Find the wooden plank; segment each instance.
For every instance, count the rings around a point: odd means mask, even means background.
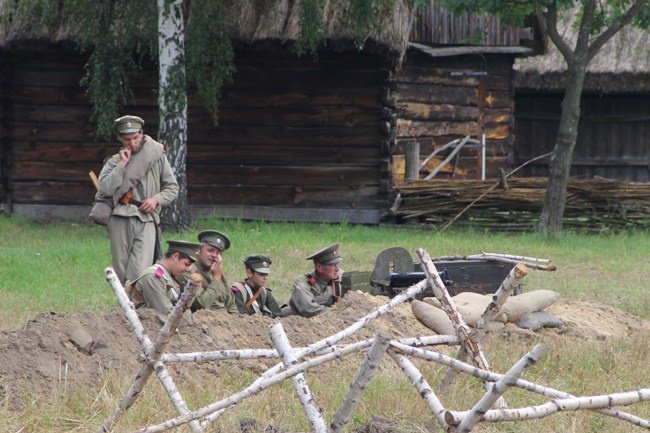
[[[396,134],[399,137],[442,136],[454,135],[467,136],[465,135],[475,136],[478,128],[477,122],[440,122],[414,121],[401,119],[397,119]]]
[[[44,181],[40,182],[12,182],[12,194],[13,202],[17,204],[37,204],[41,205],[52,204],[71,204],[87,205],[90,212],[90,205],[94,199],[95,191],[94,186],[89,182],[85,183],[75,182],[58,182],[54,181],[48,182]]]
[[[223,143],[227,145],[243,145],[251,143],[275,145],[298,146],[304,146],[307,142],[313,146],[362,146],[375,147],[383,135],[378,127],[341,128],[319,127],[302,128],[298,127],[282,127],[260,126],[245,128],[240,126],[222,125],[216,128],[208,125],[195,126],[187,132],[191,143],[209,144],[214,143]]]
[[[54,181],[77,182],[87,182],[91,185],[88,172],[93,169],[98,175],[98,166],[101,171],[101,163],[93,162],[68,162],[64,164],[59,162],[45,161],[47,162],[33,161],[15,161],[13,167],[11,178],[11,182],[24,181]]]
[[[352,209],[330,208],[303,208],[272,206],[192,206],[193,215],[206,217],[229,218],[234,218],[248,220],[279,221],[329,222],[332,223],[339,223],[344,222],[356,224],[378,224],[380,220],[380,211],[377,209]]]
[[[479,112],[478,107],[474,106],[461,106],[450,104],[430,104],[417,102],[401,101],[397,104],[396,114],[399,118],[413,120],[462,121],[474,121],[478,118]]]
[[[455,87],[435,86],[416,84],[407,84],[397,83],[397,88],[394,93],[397,101],[419,102],[433,104],[447,104],[463,106],[473,105],[477,105],[478,92],[477,88],[471,87]]]
[[[349,106],[317,107],[306,105],[298,107],[278,107],[274,109],[264,109],[257,107],[230,108],[222,107],[219,113],[219,120],[220,124],[255,126],[255,125],[268,126],[307,127],[313,126],[318,127],[325,126],[340,127],[375,126],[379,124],[381,112],[378,106],[368,109]],[[196,124],[199,119],[193,118],[191,122]],[[208,115],[206,114],[202,117],[208,120]]]
[[[377,185],[379,181],[379,168],[369,167],[363,170],[358,166],[346,166],[342,165],[326,166],[269,166],[193,164],[187,167],[187,177],[189,185],[211,185],[216,183],[234,185],[274,185],[319,186],[336,185],[340,186],[367,185]],[[215,179],[215,174],[218,174],[219,180]]]
[[[90,143],[68,142],[35,142],[13,141],[13,157],[14,161],[38,161],[61,162],[88,162],[98,164],[101,169],[102,162],[107,157],[115,153],[121,146],[117,143]]]
[[[355,165],[364,166],[378,166],[380,155],[379,144],[371,147],[349,146],[314,146],[309,143],[299,146],[293,146],[289,148],[285,146],[252,143],[241,145],[226,145],[222,144],[210,145],[201,145],[193,144],[188,147],[187,160],[188,164],[200,163],[209,164],[231,164],[244,162],[257,165],[287,165],[287,155],[290,151],[290,160],[292,165],[315,165],[339,163],[340,164],[347,164],[353,161]]]
[[[230,91],[228,88],[224,89],[219,105],[224,108],[239,107],[281,107],[300,106],[306,104],[322,105],[326,106],[347,104],[352,100],[357,106],[368,107],[378,107],[381,105],[380,94],[380,89],[378,85],[376,88],[367,89],[343,88],[328,91],[322,90],[309,93],[304,91],[286,92],[279,92],[268,93],[264,98],[260,97],[258,93],[253,90],[243,89],[236,91]]]
[[[296,187],[292,186],[240,185],[216,184],[207,186],[195,185],[189,188],[188,195],[189,203],[193,205],[202,205],[206,204],[219,205],[265,206],[324,207],[369,208],[376,208],[379,197],[379,186],[371,186],[355,188],[336,186],[308,186]]]

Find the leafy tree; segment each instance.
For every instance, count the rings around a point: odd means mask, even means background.
[[[144,57],[159,63],[159,89],[158,94],[160,126],[158,140],[165,144],[170,163],[178,179],[180,188],[178,198],[162,213],[163,224],[180,229],[188,228],[191,218],[187,204],[186,160],[187,150],[187,86],[195,86],[204,105],[212,115],[216,126],[218,118],[218,104],[222,87],[230,81],[234,70],[234,55],[228,30],[223,18],[222,8],[239,7],[248,3],[219,0],[158,0],[154,2],[147,0],[23,0],[8,3],[4,23],[10,23],[15,18],[40,18],[43,25],[56,26],[67,20],[74,24],[75,39],[80,49],[89,54],[85,75],[81,84],[85,86],[93,103],[92,120],[96,121],[98,137],[108,139],[112,134],[112,123],[132,96],[129,80],[140,70]],[[325,0],[300,0],[293,5],[300,8],[300,33],[295,45],[296,55],[308,53],[316,59],[316,53],[329,37],[324,16]],[[381,25],[379,13],[395,6],[395,0],[334,0],[333,7],[349,10],[350,14],[342,13],[354,30],[356,46],[361,50],[369,32]],[[277,0],[266,0],[262,2],[253,2],[255,7],[271,8]]]
[[[521,25],[526,16],[535,15],[544,26],[549,37],[563,57],[567,65],[566,84],[558,133],[550,162],[548,184],[540,220],[539,231],[548,235],[553,235],[562,231],[562,221],[566,202],[567,188],[573,154],[577,138],[581,96],[585,77],[589,63],[608,40],[624,27],[630,25],[646,29],[650,23],[650,6],[647,0],[529,0],[525,1],[499,0],[440,0],[445,7],[453,11],[479,11],[497,16],[514,25]],[[575,18],[574,31],[577,36],[574,43],[558,31],[558,20],[569,16]]]

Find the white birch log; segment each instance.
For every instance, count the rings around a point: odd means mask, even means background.
[[[380,332],[374,340],[371,347],[359,368],[346,395],[343,402],[336,413],[330,425],[330,431],[334,433],[340,432],[349,421],[366,387],[376,373],[382,358],[388,347],[390,340],[390,336],[384,332]]]
[[[334,346],[336,343],[368,325],[373,320],[378,317],[387,313],[404,302],[412,298],[417,294],[426,289],[428,282],[424,280],[410,287],[405,291],[391,299],[390,301],[374,309],[369,313],[345,329],[333,335],[305,347],[294,352],[294,356],[298,359],[322,349],[326,347]],[[263,380],[276,373],[282,368],[282,364],[278,364],[269,369],[257,379],[255,383]]]
[[[483,416],[482,421],[489,422],[516,421],[535,419],[542,418],[557,413],[566,411],[593,410],[605,414],[605,411],[614,406],[627,406],[641,402],[650,401],[650,388],[643,388],[638,390],[634,391],[604,395],[590,396],[556,399],[540,405],[514,409],[500,409],[487,411]],[[449,412],[449,420],[453,422],[458,422],[467,416],[468,412]],[[625,419],[638,426],[646,429],[650,429],[650,421],[636,417],[635,421],[629,419]]]
[[[490,258],[504,258],[514,260],[518,262],[527,263],[550,263],[553,259],[546,259],[536,258],[524,256],[505,254],[497,253],[491,253],[482,251],[480,255]]]
[[[440,336],[431,336],[421,337],[403,338],[396,341],[409,346],[420,346],[443,345],[458,344],[458,339],[456,336],[442,335]],[[340,346],[334,346],[315,352],[320,355],[333,353],[340,357],[359,351],[365,350],[372,345],[374,339],[368,339],[353,344]],[[218,410],[205,417],[201,424],[203,428],[214,421],[225,412],[235,406],[233,405],[226,408]],[[278,352],[273,350],[276,354]]]
[[[488,371],[481,370],[471,365],[440,353],[404,345],[393,340],[390,345],[401,352],[414,357],[439,363],[458,370],[462,372],[484,380],[493,382],[500,379],[502,375]],[[514,385],[522,389],[549,397],[564,399],[571,398],[576,398],[573,395],[521,379],[518,379]],[[623,420],[641,427],[650,428],[650,422],[639,417],[628,413],[613,409],[603,408],[596,411],[605,415]]]
[[[137,315],[134,305],[128,297],[125,290],[111,266],[105,269],[106,279],[111,286],[116,296],[118,303],[122,308],[128,321],[129,321],[133,329],[134,334],[142,347],[145,353],[152,351],[153,344],[146,334],[146,333]]]
[[[262,381],[256,382],[243,390],[224,399],[196,410],[189,414],[179,416],[156,425],[145,427],[133,433],[155,433],[165,431],[186,423],[192,420],[205,417],[222,409],[237,404],[243,400],[266,389],[271,386],[306,370],[342,357],[356,351],[357,347],[348,347],[343,350],[336,352],[332,352],[309,360],[293,366]]]
[[[473,341],[470,337],[471,331],[460,313],[457,309],[453,300],[448,292],[426,250],[421,248],[415,251],[421,264],[423,270],[427,276],[427,280],[432,288],[435,295],[442,304],[442,308],[448,315],[453,324],[460,341],[461,346],[471,357],[473,363],[478,367],[485,370],[490,370],[489,364],[480,347],[480,343]],[[505,403],[503,399],[499,399],[498,402],[499,407],[505,407]],[[489,391],[489,385],[484,381],[484,388]]]
[[[389,349],[388,352],[389,356],[398,364],[401,369],[410,380],[416,388],[419,394],[428,406],[441,428],[446,431],[448,427],[444,417],[446,411],[442,404],[428,383],[426,379],[413,363],[404,356]]]
[[[520,263],[513,267],[506,278],[492,298],[492,300],[478,321],[474,330],[470,334],[470,339],[475,343],[480,343],[486,332],[488,324],[500,313],[501,309],[510,295],[522,281],[528,273],[526,266]],[[438,390],[439,394],[444,395],[448,390],[458,374],[457,370],[449,368],[445,372],[438,386]],[[462,345],[456,355],[456,359],[464,362],[467,358],[467,351]]]
[[[216,351],[184,353],[172,354],[166,353],[162,355],[161,361],[166,362],[204,362],[230,360],[259,359],[278,358],[277,350],[273,349],[241,349],[239,350],[220,350]],[[457,345],[459,341],[458,337],[449,335],[438,335],[434,336],[413,337],[397,339],[398,342],[411,346],[453,345]],[[330,347],[319,350],[313,353],[320,355],[334,351],[341,350],[349,345],[335,345]],[[367,347],[371,346],[374,339],[369,339],[354,344],[363,343]],[[301,346],[292,350],[304,350]]]
[[[485,254],[460,256],[461,255],[449,256],[444,256],[433,258],[432,261],[445,261],[466,260],[475,261],[479,260],[481,261],[488,260],[490,261],[515,265],[519,263],[524,263],[528,268],[545,271],[554,271],[558,268],[554,265],[547,265],[541,263],[549,263],[551,260],[543,259],[529,258],[520,256],[517,256],[508,257],[508,255],[503,255],[488,253],[483,253]],[[518,260],[517,257],[519,257],[523,260]]]
[[[470,432],[494,403],[501,397],[508,387],[513,385],[521,376],[527,368],[536,363],[546,354],[548,350],[545,346],[538,344],[528,353],[522,358],[499,380],[492,385],[489,390],[469,412],[462,420],[458,426],[458,432],[463,433]],[[451,420],[446,418],[447,424]]]
[[[186,308],[193,301],[196,289],[202,279],[199,274],[193,274],[185,287],[180,299],[173,308],[153,344],[148,351],[145,351],[145,361],[128,391],[113,413],[102,425],[100,432],[109,432],[113,426],[137,398],[154,370],[154,366],[159,360],[172,332],[176,329]],[[177,410],[182,414],[190,412],[177,390],[170,397]],[[198,432],[203,431],[198,423],[191,423],[192,430]],[[108,278],[115,275],[111,268],[107,268],[105,272]],[[175,390],[175,386],[169,377],[165,383]],[[125,292],[121,284],[117,281],[118,291]],[[118,279],[114,277],[110,281],[112,285]],[[158,369],[164,371],[164,366]],[[143,342],[145,339],[146,335],[143,335]],[[140,323],[136,315],[137,323]]]
[[[293,384],[312,428],[315,433],[327,433],[327,427],[321,415],[322,410],[319,406],[308,385],[303,373],[299,373],[291,378]],[[270,325],[269,330],[271,338],[284,364],[287,368],[298,363],[297,358],[293,355],[290,343],[283,329],[282,324],[278,322]]]

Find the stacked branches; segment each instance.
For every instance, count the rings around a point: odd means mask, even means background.
[[[399,199],[390,211],[391,216],[403,221],[413,220],[431,224],[444,228],[452,222],[457,225],[478,227],[494,231],[533,231],[538,225],[548,179],[538,178],[511,178],[497,182],[493,180],[486,181],[468,180],[412,180],[396,187]],[[568,186],[564,223],[565,228],[586,232],[638,228],[650,228],[650,183],[630,182],[601,178],[588,179],[570,179]]]

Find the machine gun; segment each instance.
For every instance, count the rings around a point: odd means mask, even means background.
[[[411,286],[426,278],[425,274],[406,249],[399,247],[394,247],[382,251],[377,257],[374,269],[370,272],[351,271],[343,273],[342,282],[342,290],[343,294],[350,290],[361,290],[375,295],[394,296]],[[468,291],[484,294],[495,293],[511,270],[513,265],[487,260],[452,260],[448,261],[433,261],[438,273],[451,296]],[[416,300],[434,296],[431,287],[416,296]],[[521,293],[522,287],[515,289],[515,294]]]

